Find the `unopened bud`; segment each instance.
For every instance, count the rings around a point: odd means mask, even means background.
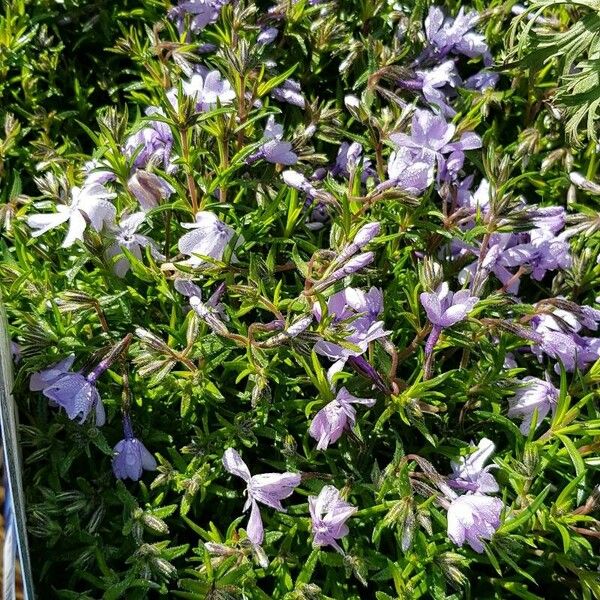
[[[171,195],[175,190],[163,179],[152,173],[143,170],[139,170],[128,180],[128,189],[138,201],[143,211],[146,212],[158,206],[161,200]]]

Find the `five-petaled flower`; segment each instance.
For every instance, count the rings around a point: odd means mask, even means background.
[[[104,225],[112,223],[116,215],[116,210],[114,206],[109,200],[116,197],[116,194],[111,192],[99,183],[93,183],[82,188],[75,186],[71,189],[71,201],[69,205],[57,205],[57,213],[33,214],[28,217],[27,223],[33,230],[32,237],[37,237],[67,222],[69,226],[67,234],[62,244],[63,249],[71,246],[78,240],[83,241],[84,232],[89,222],[96,231],[100,231]]]
[[[263,542],[264,530],[258,503],[261,503],[281,512],[286,512],[280,501],[289,497],[300,483],[301,479],[300,474],[288,472],[282,473],[267,473],[251,476],[249,469],[237,451],[232,448],[228,448],[223,455],[223,465],[228,472],[242,478],[246,483],[247,500],[243,509],[245,511],[251,508],[250,516],[247,528],[248,537],[254,544],[259,545]]]
[[[448,282],[443,282],[435,292],[428,293],[426,292],[421,293],[420,300],[433,327],[426,344],[425,351],[426,355],[430,355],[438,339],[442,329],[449,327],[465,319],[469,312],[473,309],[479,298],[471,295],[468,290],[464,290],[454,293],[449,290]]]
[[[318,496],[309,496],[308,501],[313,536],[313,544],[318,547],[330,545],[343,555],[344,553],[337,541],[348,534],[349,530],[346,521],[357,512],[357,508],[342,499],[340,492],[334,486],[326,485],[321,490]]]
[[[309,429],[309,433],[314,439],[318,441],[317,450],[325,450],[330,444],[335,442],[341,437],[344,432],[353,428],[356,422],[356,411],[352,405],[355,404],[361,404],[370,407],[374,406],[376,399],[370,399],[358,398],[349,393],[345,387],[341,387],[335,399],[330,402],[315,415]]]
[[[512,397],[509,398],[509,404],[508,417],[521,419],[520,431],[525,435],[528,435],[531,427],[535,411],[537,411],[537,419],[535,424],[536,428],[546,416],[550,412],[554,413],[559,395],[559,390],[551,383],[549,379],[544,380],[530,376],[524,378]]]
[[[461,546],[466,542],[477,552],[482,553],[484,549],[483,540],[490,540],[500,524],[500,517],[503,507],[503,502],[498,498],[489,496],[479,493],[472,494],[468,493],[457,497],[452,501],[448,509],[447,520],[447,530],[448,536],[456,545]]]
[[[185,263],[193,266],[206,266],[206,261],[200,256],[205,256],[217,260],[221,260],[228,245],[235,235],[235,231],[216,217],[213,213],[206,211],[196,213],[195,223],[182,223],[181,226],[192,231],[183,235],[178,242],[178,247],[181,253],[191,257]]]

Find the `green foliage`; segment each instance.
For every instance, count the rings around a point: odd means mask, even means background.
[[[391,150],[389,132],[406,130],[415,96],[399,88],[398,80],[423,48],[422,22],[430,3],[351,0],[319,7],[304,0],[278,3],[280,36],[271,47],[256,43],[266,5],[242,1],[224,6],[217,22],[190,39],[164,16],[168,6],[147,1],[67,2],[8,0],[0,23],[0,98],[6,131],[0,142],[0,188],[3,231],[0,288],[21,354],[17,382],[32,551],[40,598],[148,598],[288,600],[570,598],[600,598],[598,567],[599,360],[585,372],[560,373],[560,395],[554,414],[526,436],[507,415],[508,401],[524,375],[553,374],[553,362],[539,363],[525,336],[542,300],[559,296],[582,305],[593,305],[600,285],[598,205],[593,195],[571,204],[573,266],[537,281],[523,275],[518,303],[492,275],[484,281],[482,299],[467,320],[442,332],[429,378],[423,348],[430,329],[418,297],[437,280],[456,281],[465,259],[441,260],[449,239],[468,247],[501,232],[521,232],[530,225],[521,203],[562,205],[575,193],[566,176],[575,166],[593,180],[597,167],[594,144],[581,151],[571,143],[585,117],[592,137],[598,105],[596,48],[600,26],[597,2],[533,2],[530,14],[553,14],[561,31],[547,34],[525,16],[514,21],[514,82],[503,76],[496,90],[458,92],[454,122],[460,132],[478,130],[485,150],[468,152],[469,172],[489,180],[495,221],[477,213],[469,230],[432,189],[419,199],[394,189],[365,195],[360,169],[347,179],[327,177],[320,189],[335,215],[330,229],[307,229],[305,195],[281,183],[280,165],[247,162],[260,146],[267,117],[276,116],[306,170],[333,164],[341,140],[360,141],[382,180]],[[114,175],[118,214],[140,210],[128,182],[134,159],[121,152],[127,138],[154,119],[174,132],[175,172],[151,165],[176,191],[148,212],[144,233],[158,242],[164,257],[122,250],[131,267],[125,279],[116,276],[106,251],[112,240],[88,227],[84,241],[63,249],[64,228],[33,239],[25,218],[64,202],[90,156],[105,161]],[[309,420],[335,396],[326,374],[331,362],[312,351],[319,337],[353,350],[323,309],[331,290],[310,291],[341,250],[365,222],[380,221],[382,232],[369,247],[376,255],[373,265],[352,278],[354,288],[382,287],[390,346],[372,344],[365,356],[390,386],[391,394],[373,390],[370,381],[348,367],[335,380],[361,398],[378,398],[373,409],[362,408],[355,428],[322,453],[308,433]],[[448,540],[444,485],[451,464],[484,435],[496,442],[496,475],[505,507],[500,528],[482,554]],[[114,363],[98,384],[107,413],[106,427],[75,423],[27,386],[30,375],[73,353],[77,369],[92,367],[127,333],[135,336],[125,360]],[[226,474],[220,459],[226,447],[238,448],[253,473],[302,472],[302,482],[282,513],[264,508],[265,540],[261,549],[247,539],[242,481]],[[335,485],[357,509],[343,543],[345,554],[312,547],[307,497],[318,494],[324,483]],[[213,211],[239,234],[221,258],[204,256],[203,271],[182,263],[177,242],[199,209]],[[117,482],[110,468],[114,445],[120,440],[124,388],[129,393],[136,434],[157,458],[158,468],[138,482]],[[237,94],[234,102],[199,113],[187,99],[174,107],[166,97],[199,61],[221,72]],[[192,275],[206,300],[219,284],[225,284],[226,335],[209,326],[174,289],[173,279]],[[483,15],[482,29],[497,55],[510,22],[508,2],[471,2]],[[288,340],[264,326],[276,320],[291,324],[320,305],[325,316],[303,336]],[[270,93],[290,77],[300,82],[307,99],[305,110],[273,101]],[[549,89],[567,112],[563,121],[547,103]],[[357,94],[361,106],[352,112],[343,101],[346,94]],[[443,2],[446,12],[456,14],[462,2]],[[217,52],[198,54],[203,43],[217,44]],[[163,115],[146,116],[145,107],[161,106]],[[505,361],[510,352],[519,358],[518,368]],[[469,74],[480,69],[476,61],[466,61]]]

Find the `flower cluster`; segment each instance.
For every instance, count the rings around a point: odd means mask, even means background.
[[[92,156],[81,157],[87,142],[48,149],[44,135],[30,148],[37,174],[11,186],[2,215],[8,241],[0,276],[12,333],[26,460],[38,557],[57,542],[74,561],[39,559],[48,589],[98,595],[141,597],[146,593],[264,598],[458,596],[469,578],[471,597],[536,596],[529,586],[556,571],[555,583],[593,580],[597,498],[590,483],[599,428],[594,391],[600,381],[599,222],[595,209],[579,196],[600,195],[592,153],[563,145],[558,112],[546,86],[552,60],[521,98],[524,80],[515,72],[512,87],[493,60],[511,12],[493,4],[482,15],[464,6],[453,14],[424,3],[285,1],[263,10],[259,3],[221,0],[179,0],[155,23],[126,26],[115,49],[139,80],[110,90],[116,99],[123,90],[135,110],[113,107],[98,111],[98,134],[86,125],[94,144]],[[0,144],[0,177],[11,156],[8,132]],[[162,8],[152,5],[141,11],[144,19]],[[28,376],[30,395],[20,389]]]

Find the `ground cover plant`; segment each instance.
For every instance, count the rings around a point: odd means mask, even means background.
[[[1,287],[12,333],[32,558],[39,597],[129,599],[160,597],[196,599],[600,598],[598,488],[600,349],[598,295],[600,245],[596,148],[597,3],[425,2],[283,0],[279,3],[217,0],[55,4],[9,1],[2,22],[4,136],[0,144],[3,225]],[[40,36],[67,15],[77,25]],[[78,60],[85,48],[95,67]]]

